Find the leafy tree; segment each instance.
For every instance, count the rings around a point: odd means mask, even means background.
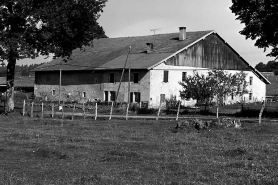
[[[200,74],[196,72],[194,72],[193,76],[187,76],[187,78],[183,80],[185,81],[178,83],[182,86],[183,90],[179,93],[181,93],[181,97],[184,98],[188,99],[191,98],[196,100],[197,102],[197,104],[203,104],[208,105],[211,100],[212,100],[213,96],[213,91],[212,86],[213,86],[212,82],[213,82],[210,76],[205,76],[204,74]],[[205,110],[206,108],[208,106],[205,106]]]
[[[270,53],[266,55],[278,58],[278,5],[277,0],[232,0],[233,4],[230,8],[237,17],[236,19],[241,21],[241,23],[245,24],[245,28],[239,33],[246,36],[247,39],[250,38],[254,41],[256,38],[255,46],[266,49],[266,48],[271,47],[272,49]]]
[[[74,49],[89,45],[91,45],[93,38],[106,37],[102,28],[97,22],[100,13],[105,4],[105,0],[0,0],[0,58],[8,61],[7,70],[7,91],[8,99],[7,104],[8,111],[12,111],[14,108],[13,94],[15,65],[17,60],[23,58],[34,58],[40,55],[45,55],[54,54],[54,57],[69,57]]]
[[[210,84],[212,84],[213,94],[213,95],[216,99],[217,107],[217,119],[218,117],[219,104],[224,104],[224,100],[229,96],[239,96],[241,97],[248,92],[246,88],[247,86],[246,77],[246,73],[242,72],[238,72],[234,74],[228,73],[227,71],[221,70],[213,70],[215,71],[210,71],[208,74],[211,80]]]
[[[218,110],[219,104],[223,104],[226,97],[233,95],[242,97],[247,92],[246,87],[247,87],[246,76],[245,72],[238,72],[234,74],[229,73],[223,70],[216,70],[212,71],[208,71],[208,75],[201,75],[196,72],[194,72],[193,76],[188,76],[184,82],[180,82],[180,85],[184,88],[181,92],[181,98],[192,98],[198,101],[196,103],[205,103],[206,105],[214,99],[216,100],[217,106],[217,118],[218,116]]]

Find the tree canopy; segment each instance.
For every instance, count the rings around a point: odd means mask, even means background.
[[[246,36],[246,39],[250,38],[255,41],[256,39],[255,46],[266,49],[266,48],[271,47],[271,52],[266,55],[269,56],[278,58],[278,5],[277,0],[232,0],[233,4],[230,8],[237,17],[236,19],[245,25],[244,29],[240,33]]]
[[[265,64],[261,62],[255,66],[256,69],[261,72],[274,72],[275,75],[278,75],[278,62],[272,61],[270,61],[266,64]]]
[[[92,39],[105,36],[104,32],[97,22],[98,17],[104,6],[105,1],[97,0],[24,0],[2,0],[0,4],[0,54],[2,59],[7,59],[11,58],[11,54],[15,59],[26,58],[34,58],[40,55],[47,55],[52,52],[57,57],[69,56],[74,48],[82,48],[82,46],[89,45]]]

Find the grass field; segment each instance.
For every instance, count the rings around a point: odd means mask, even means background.
[[[177,121],[168,121],[134,120],[130,121],[120,120],[83,120],[65,121],[58,119],[32,119],[27,117],[23,118],[17,113],[13,113],[8,117],[0,117],[0,134],[0,184],[169,184],[173,185],[184,184],[276,184],[278,180],[278,124],[267,122],[260,124],[244,121],[241,129],[231,128],[214,127],[208,130],[197,131],[192,127],[184,127],[180,129],[175,129]]]

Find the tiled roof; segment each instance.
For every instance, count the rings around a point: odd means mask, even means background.
[[[107,69],[123,68],[128,52],[130,45],[131,47],[131,52],[128,61],[128,65],[133,69],[146,69],[166,58],[172,54],[193,43],[199,39],[212,32],[213,31],[199,31],[195,32],[187,32],[185,41],[179,41],[179,33],[161,34],[154,35],[148,36],[126,37],[116,38],[103,38],[93,41],[93,47],[86,47],[84,52],[79,49],[73,50],[73,54],[66,64],[61,57],[52,61],[36,68],[34,71],[48,71],[59,70],[59,65],[61,61],[61,70],[82,70],[103,69]],[[154,49],[152,53],[146,53],[147,48],[146,43],[154,43]]]

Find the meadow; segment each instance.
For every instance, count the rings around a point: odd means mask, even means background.
[[[169,184],[173,185],[184,184],[276,184],[278,180],[278,124],[266,119],[260,126],[257,122],[244,120],[241,128],[228,128],[217,126],[204,130],[197,130],[192,126],[182,127],[176,130],[177,121],[157,120],[100,120],[86,119],[64,120],[57,118],[37,118],[23,117],[18,113],[14,112],[7,117],[2,115],[0,119],[0,180],[1,184],[115,184]]]

